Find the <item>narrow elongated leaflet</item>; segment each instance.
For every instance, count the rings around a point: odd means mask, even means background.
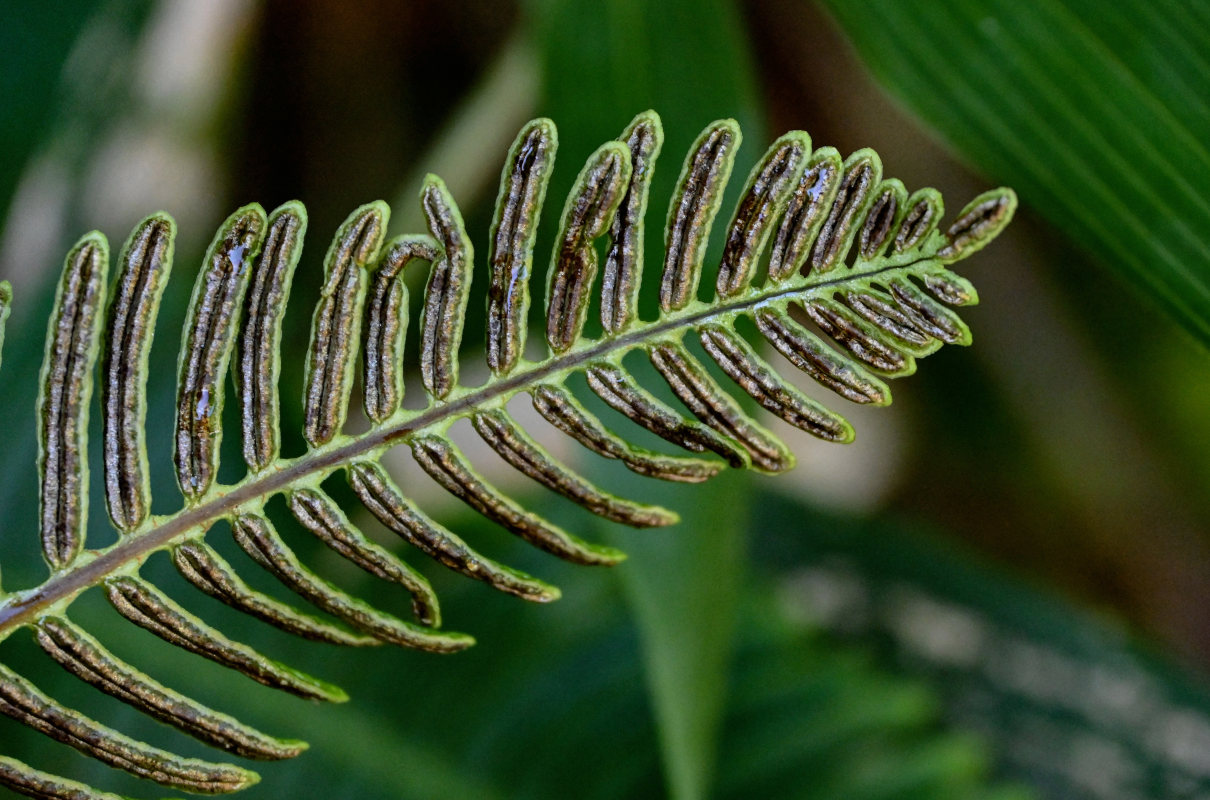
[[[81,783],[50,774],[34,768],[16,759],[0,755],[0,785],[25,796],[55,800],[124,800],[117,795],[96,790]]]
[[[239,790],[258,782],[256,774],[236,766],[181,757],[132,739],[58,703],[22,677],[0,664],[0,712],[46,735],[104,763],[171,788],[206,794],[225,793]]]
[[[850,424],[842,417],[807,396],[781,378],[742,337],[719,325],[704,325],[700,335],[703,347],[725,373],[763,407],[792,425],[825,440],[843,443],[853,441],[854,432]]]
[[[146,218],[131,234],[119,258],[120,271],[107,311],[106,338],[102,368],[103,439],[106,498],[111,519],[120,532],[128,532],[138,527],[147,517],[151,505],[146,442],[146,385],[149,354],[160,302],[171,268],[176,224],[169,215],[157,214]]]
[[[118,612],[129,620],[170,643],[242,673],[256,682],[308,699],[344,703],[348,698],[342,689],[272,660],[243,644],[230,639],[181,607],[146,581],[128,577],[117,577],[106,582],[108,599]]]
[[[490,238],[489,265],[490,269],[487,303],[487,359],[489,367],[495,375],[509,374],[523,352],[530,299],[529,282],[531,277],[534,245],[540,216],[557,149],[557,135],[554,123],[548,119],[536,119],[522,128],[509,151],[503,171]]]
[[[229,606],[285,631],[310,640],[353,646],[365,646],[379,644],[373,637],[347,630],[300,611],[270,596],[251,588],[220,555],[207,545],[200,542],[188,542],[173,549],[174,564],[184,577],[202,591]]]
[[[1016,207],[1016,197],[1010,190],[998,189],[983,193],[969,203],[944,233],[948,243],[938,251],[937,257],[947,264],[966,257],[981,249],[999,234],[1012,218]]]
[[[722,202],[722,194],[730,175],[741,138],[738,124],[733,120],[722,120],[712,124],[698,137],[685,161],[678,184],[670,205],[665,236],[665,256],[660,289],[660,305],[664,312],[679,310],[696,298],[710,228]]]
[[[785,209],[811,150],[810,138],[804,131],[793,131],[782,136],[767,150],[763,158],[753,169],[735,211],[724,246],[716,283],[718,297],[732,298],[748,287],[755,273],[758,261],[765,249],[774,226]]]
[[[598,268],[598,259],[594,243],[608,228],[629,184],[631,172],[630,149],[618,141],[605,144],[592,155],[579,175],[565,206],[550,269],[547,290],[547,340],[554,353],[566,352],[579,339],[586,321],[591,294]]]
[[[677,482],[696,483],[704,481],[718,473],[723,466],[721,462],[682,456],[666,455],[632,445],[610,430],[563,387],[551,384],[543,384],[531,391],[533,406],[543,417],[587,448],[605,457],[619,460],[634,472],[650,477]]]
[[[363,362],[364,406],[367,416],[376,423],[381,423],[398,410],[404,395],[403,370],[403,356],[408,318],[408,293],[402,277],[403,270],[414,260],[435,261],[438,250],[432,239],[426,236],[404,236],[393,240],[386,246],[384,255],[372,278],[366,309],[366,321],[363,345]]]
[[[842,165],[840,154],[833,148],[824,147],[813,153],[786,206],[781,223],[773,239],[768,270],[769,280],[776,283],[800,272],[809,257],[819,231],[827,218],[839,188]]]
[[[866,291],[858,291],[842,293],[843,301],[862,318],[872,323],[893,339],[899,348],[916,356],[924,356],[936,350],[943,343],[918,327],[898,305],[892,296],[882,291],[873,289]]]
[[[384,525],[414,546],[443,565],[468,577],[481,581],[502,592],[536,602],[548,602],[557,599],[561,595],[557,588],[521,572],[484,557],[471,548],[459,537],[435,522],[409,502],[380,467],[371,463],[359,463],[350,468],[350,484],[366,508]]]
[[[702,424],[684,417],[637,385],[622,368],[606,362],[597,362],[588,367],[586,374],[590,388],[609,405],[630,419],[663,439],[693,452],[711,451],[721,456],[734,468],[747,465],[747,454],[741,449]]]
[[[953,312],[927,295],[908,279],[897,277],[887,282],[891,293],[897,303],[899,308],[917,327],[947,344],[969,345],[971,341],[970,331],[964,322]]]
[[[925,276],[922,281],[926,289],[937,299],[949,305],[958,306],[978,304],[978,294],[973,285],[966,279],[947,270],[941,270],[936,273]]]
[[[693,414],[728,440],[736,441],[746,450],[753,467],[762,471],[774,473],[791,469],[795,460],[786,446],[768,431],[745,414],[736,401],[722,389],[698,362],[679,342],[662,341],[650,349],[652,361],[676,396],[690,409]]]
[[[197,278],[185,323],[178,381],[175,460],[178,483],[187,500],[194,501],[209,489],[217,472],[228,362],[236,343],[239,314],[250,272],[249,266],[259,253],[266,226],[265,212],[254,203],[237,211],[220,227]]]
[[[884,383],[854,362],[840,355],[807,329],[789,317],[785,311],[767,309],[757,312],[756,319],[759,330],[772,345],[793,364],[827,388],[854,402],[862,404],[885,405],[890,402],[890,390]]]
[[[439,258],[432,266],[421,316],[421,376],[426,390],[439,400],[446,398],[458,382],[458,353],[461,343],[472,275],[473,249],[457,206],[441,178],[428,175],[420,198],[431,232],[439,247]]]
[[[476,415],[473,420],[474,427],[483,439],[511,465],[543,485],[604,518],[636,527],[650,527],[674,524],[678,519],[676,515],[663,508],[636,503],[620,499],[596,487],[548,454],[514,422],[504,410],[496,409]]]
[[[389,211],[385,203],[377,202],[360,207],[344,223],[332,243],[325,259],[325,279],[321,296],[314,313],[304,386],[304,436],[312,447],[327,443],[340,431],[346,418],[355,369],[367,280],[366,269],[376,262],[385,234]]]
[[[434,652],[454,652],[473,645],[474,639],[463,634],[434,632],[399,619],[347,594],[303,566],[265,517],[243,513],[231,521],[235,540],[249,555],[273,574],[286,586],[321,609],[346,623],[387,643]]]
[[[865,260],[871,260],[880,256],[891,242],[891,234],[899,228],[906,210],[905,205],[907,194],[902,182],[896,179],[887,179],[881,183],[859,232],[857,240],[859,256]]]
[[[601,320],[606,333],[619,333],[636,321],[643,263],[644,235],[644,219],[655,162],[661,149],[664,135],[659,116],[651,110],[637,115],[618,139],[626,144],[630,152],[631,174],[626,192],[614,216],[610,231],[610,243],[603,265],[601,297]]]
[[[828,272],[844,263],[864,217],[875,197],[875,189],[881,177],[881,161],[873,150],[860,150],[851,155],[845,162],[842,169],[842,177],[829,213],[823,223],[815,240],[811,258],[811,269],[816,273]]]
[[[624,559],[625,555],[614,548],[588,543],[521,507],[477,475],[465,457],[452,442],[435,436],[417,437],[411,444],[413,454],[420,466],[443,487],[481,514],[533,545],[572,563],[591,565],[612,565]]]
[[[47,617],[40,621],[37,628],[38,644],[60,665],[91,685],[127,704],[202,741],[242,757],[261,760],[277,760],[295,757],[307,748],[305,743],[278,739],[262,733],[225,714],[213,710],[156,682],[107,651],[95,638],[64,618]]]
[[[331,548],[362,569],[378,578],[403,586],[412,596],[413,612],[421,623],[427,626],[440,626],[440,612],[437,598],[427,579],[392,553],[371,540],[350,522],[341,509],[324,493],[315,489],[301,489],[289,494],[288,500],[290,508],[296,519],[309,531]]]
[[[261,255],[253,264],[253,271],[245,298],[239,341],[239,362],[236,378],[240,393],[244,459],[253,472],[263,470],[278,456],[280,445],[280,401],[278,384],[282,322],[289,297],[294,271],[301,254],[307,219],[302,203],[290,202],[275,210],[269,217]]]
[[[909,252],[921,246],[937,228],[944,212],[944,205],[940,192],[931,188],[923,188],[913,193],[906,202],[907,210],[899,225],[891,251],[895,254]]]
[[[884,335],[876,327],[867,322],[839,303],[829,298],[820,298],[807,303],[804,307],[808,315],[822,331],[866,365],[882,374],[898,376],[908,375],[915,371],[915,361],[911,356],[883,342]]]
[[[83,237],[67,256],[50,319],[40,383],[38,422],[40,497],[40,529],[44,556],[52,568],[59,569],[71,564],[83,548],[87,526],[87,502],[89,479],[87,452],[88,422],[94,372],[100,346],[109,262],[108,244],[103,235],[94,232]]]

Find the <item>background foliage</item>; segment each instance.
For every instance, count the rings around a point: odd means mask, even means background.
[[[0,562],[6,587],[30,586],[44,575],[35,540],[32,405],[51,281],[71,240],[95,226],[117,241],[146,212],[163,206],[181,221],[180,264],[190,263],[230,207],[304,199],[315,231],[332,231],[352,206],[381,196],[396,203],[395,231],[417,229],[419,176],[442,173],[482,242],[503,152],[521,122],[541,113],[557,120],[562,146],[550,196],[563,195],[584,157],[645,107],[659,110],[668,134],[650,208],[662,215],[682,151],[709,120],[734,115],[746,134],[738,175],[772,136],[795,127],[845,152],[870,145],[908,186],[937,185],[954,209],[989,184],[1014,185],[1023,201],[1016,223],[973,268],[984,303],[968,312],[976,347],[944,350],[897,392],[892,408],[853,416],[860,440],[842,449],[785,433],[802,456],[797,471],[778,480],[727,474],[706,490],[640,487],[642,496],[684,511],[684,524],[661,532],[602,531],[633,556],[613,572],[574,572],[485,531],[503,558],[563,585],[566,598],[549,608],[527,607],[473,585],[434,576],[452,624],[478,636],[481,645],[460,656],[325,651],[255,628],[237,634],[350,689],[349,705],[298,712],[297,705],[123,629],[99,603],[82,620],[161,679],[188,671],[203,699],[314,746],[303,759],[262,769],[266,781],[245,796],[470,797],[1152,798],[1210,796],[1210,617],[1210,521],[1206,351],[1210,158],[1210,12],[1204,4],[889,0],[865,3],[701,0],[424,4],[243,1],[147,4],[12,4],[0,13],[1,209],[0,271],[16,292],[0,394],[9,422],[0,454]],[[0,719],[6,754],[119,791],[147,790]],[[44,689],[153,740],[169,735],[48,670]],[[171,381],[152,388],[152,451],[168,465]],[[299,296],[315,293],[321,248],[313,240],[295,282]],[[388,607],[400,599],[326,564],[347,586]],[[41,663],[28,641],[7,641],[4,655],[21,665]],[[307,311],[287,316],[288,341],[305,342]],[[180,314],[164,313],[159,341],[175,343]],[[182,308],[189,282],[178,279],[166,303]],[[285,396],[299,396],[301,375],[286,374]],[[172,345],[153,354],[172,376]],[[166,468],[159,498],[175,496]]]

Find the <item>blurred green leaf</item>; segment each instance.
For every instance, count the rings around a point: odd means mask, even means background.
[[[944,696],[949,724],[982,733],[993,742],[1001,767],[1057,800],[1110,800],[1114,798],[1195,798],[1210,792],[1210,694],[1204,680],[1160,657],[1120,628],[990,567],[952,541],[907,524],[884,519],[863,519],[827,514],[790,500],[767,496],[758,505],[753,527],[761,532],[755,564],[778,565],[768,579],[781,582],[782,610],[809,629],[823,628],[845,638],[876,646],[885,668],[928,677]],[[803,527],[791,532],[781,522],[792,517]]]
[[[45,137],[57,106],[46,99],[55,96],[67,54],[86,22],[94,14],[93,4],[80,0],[52,5],[36,3],[12,4],[6,8],[0,32],[0,97],[4,98],[5,112],[0,118],[0,151],[5,155],[0,161],[0,219],[4,218],[13,199],[13,193],[28,158]]]
[[[1204,5],[1172,1],[1103,3],[1096,0],[1045,0],[1023,3],[1012,0],[962,0],[937,4],[928,0],[873,0],[861,3],[823,0],[881,83],[984,171],[1017,189],[1024,207],[1031,207],[1151,296],[1204,344],[1210,344],[1210,157],[1210,25]]]

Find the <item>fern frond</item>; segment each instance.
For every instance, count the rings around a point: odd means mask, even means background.
[[[888,378],[908,374],[942,343],[969,343],[969,330],[950,307],[976,302],[975,289],[947,267],[983,247],[1007,225],[1016,204],[1011,189],[994,190],[974,199],[943,232],[941,196],[929,188],[910,195],[867,149],[844,159],[797,130],[776,140],[753,169],[727,227],[711,299],[700,297],[707,244],[741,140],[734,120],[707,127],[688,153],[667,219],[657,318],[645,321],[638,308],[648,189],[663,138],[658,116],[647,111],[588,159],[565,202],[545,283],[545,358],[524,356],[535,238],[557,149],[555,124],[539,119],[523,128],[506,158],[488,252],[486,383],[468,387],[458,369],[475,256],[459,210],[440,178],[427,176],[419,198],[430,230],[386,241],[389,208],[381,202],[361,206],[340,227],[325,257],[323,289],[312,318],[303,395],[305,454],[282,457],[278,384],[283,319],[306,228],[305,209],[293,201],[268,214],[255,203],[238,210],[221,226],[206,254],[184,322],[178,372],[173,463],[184,506],[173,515],[153,516],[146,439],[148,359],[161,298],[172,268],[175,222],[161,213],[138,224],[121,251],[111,287],[106,238],[89,233],[68,254],[49,326],[38,408],[41,541],[51,576],[38,588],[0,594],[0,640],[26,627],[49,657],[86,682],[155,718],[236,756],[272,760],[297,755],[306,745],[262,733],[142,674],[69,619],[70,605],[83,592],[100,587],[119,614],[162,639],[275,688],[312,700],[343,701],[343,691],[227,637],[139,574],[149,554],[168,550],[181,576],[202,592],[265,623],[308,639],[359,646],[383,643],[449,653],[473,644],[469,635],[442,632],[439,601],[423,573],[364,534],[322,485],[333,473],[344,472],[354,495],[375,520],[441,565],[520,598],[542,602],[558,598],[558,588],[487,558],[416,506],[380,463],[387,450],[404,445],[433,481],[483,516],[533,545],[574,563],[611,565],[625,557],[620,551],[582,540],[490,484],[448,434],[453,423],[467,419],[487,446],[528,478],[605,519],[641,528],[673,524],[674,512],[613,495],[549,453],[507,410],[510,399],[527,393],[539,414],[585,448],[651,478],[690,483],[704,482],[729,464],[776,474],[794,465],[791,450],[753,416],[733,391],[810,434],[837,443],[853,439],[844,417],[787,382],[735,323],[747,316],[771,347],[826,388],[856,403],[889,404]],[[256,778],[242,767],[182,758],[133,740],[58,703],[0,664],[0,711],[107,764],[187,792],[214,793],[238,790]],[[373,607],[316,574],[290,549],[265,512],[267,502],[280,494],[298,525],[360,569],[408,592],[413,619],[402,619]],[[96,362],[100,361],[105,498],[119,542],[101,550],[87,550],[88,420]],[[224,520],[250,558],[323,616],[316,616],[254,589],[205,541],[210,528]],[[403,273],[426,264],[430,268],[417,327],[425,408],[404,409],[404,339],[410,326]],[[217,482],[227,372],[237,383],[246,477],[231,486]],[[0,784],[35,797],[101,797],[106,795],[0,757]],[[606,406],[687,453],[662,453],[639,446],[591,412],[566,384],[578,374]],[[680,406],[663,401],[623,363],[632,352],[644,355]],[[345,433],[359,359],[368,431]],[[599,271],[601,337],[584,334]],[[8,284],[0,284],[0,338],[9,303]],[[687,336],[697,341],[713,366],[693,354]]]

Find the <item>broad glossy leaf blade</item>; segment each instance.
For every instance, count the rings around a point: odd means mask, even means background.
[[[935,3],[924,0],[876,0],[864,3],[824,0],[878,80],[982,170],[1014,186],[1022,200],[1151,297],[1205,345],[1210,342],[1210,202],[1206,190],[1210,181],[1210,29],[1194,7],[1175,2],[1102,4],[1091,0],[1047,0],[1038,3],[986,0]]]

